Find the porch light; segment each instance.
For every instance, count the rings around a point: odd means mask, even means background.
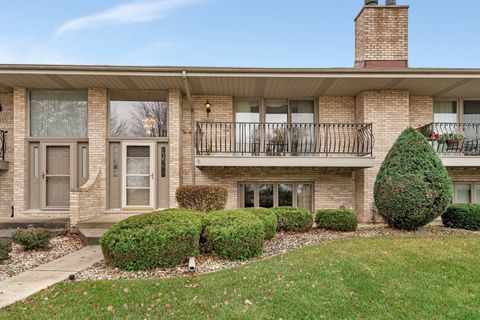
[[[151,136],[153,131],[153,126],[154,128],[155,122],[156,122],[154,117],[148,116],[146,117],[145,117],[143,121],[144,123],[144,127],[148,136]]]
[[[3,112],[3,106],[0,102],[0,112]]]
[[[204,105],[205,110],[207,114],[207,118],[208,118],[211,111],[211,103],[210,105],[208,98],[206,102]]]

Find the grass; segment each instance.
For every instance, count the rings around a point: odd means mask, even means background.
[[[241,267],[220,272],[182,278],[124,281],[71,282],[61,283],[37,294],[25,301],[0,310],[0,319],[324,319],[480,319],[480,238],[476,236],[455,237],[446,237],[357,239],[344,241],[332,241],[294,251],[287,254]]]

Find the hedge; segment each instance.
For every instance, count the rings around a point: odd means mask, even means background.
[[[265,230],[265,239],[271,239],[276,235],[277,225],[278,225],[277,218],[273,210],[268,209],[264,208],[246,208],[242,209],[238,209],[243,211],[252,213],[262,220],[264,224]]]
[[[452,204],[446,211],[442,216],[442,221],[445,226],[451,228],[457,228],[476,231],[480,231],[480,204]]]
[[[318,210],[316,213],[316,221],[317,227],[329,230],[338,231],[355,231],[357,228],[358,222],[356,213],[352,210],[348,209],[326,209],[324,210]]]
[[[177,266],[191,257],[199,254],[199,242],[202,226],[199,214],[188,210],[166,210],[166,211],[140,215],[128,218],[116,224],[100,238],[100,242],[106,262],[111,266],[126,270],[144,270]]]
[[[222,258],[234,260],[244,260],[255,257],[261,254],[263,247],[265,236],[265,226],[262,220],[254,214],[241,209],[239,210],[213,212],[202,215],[203,232],[202,233],[202,251]]]
[[[181,208],[190,209],[206,212],[222,210],[226,208],[225,207],[228,195],[227,189],[219,186],[199,185],[184,185],[177,188],[176,193],[176,198]]]
[[[444,213],[451,201],[452,195],[452,182],[445,167],[432,147],[424,136],[414,128],[407,128],[398,138],[387,155],[378,173],[374,188],[374,198],[379,215],[383,217],[386,223],[395,229],[414,230],[426,225]]]
[[[5,260],[9,258],[9,254],[12,250],[12,246],[10,242],[4,240],[0,240],[0,262]]]
[[[50,237],[47,231],[38,229],[28,229],[24,230],[19,230],[15,231],[12,235],[12,241],[17,244],[21,245],[26,250],[30,250],[44,248],[48,246]]]
[[[304,232],[308,231],[312,228],[313,222],[313,214],[308,210],[302,208],[284,207],[279,207],[270,209],[274,212],[277,217],[278,226],[277,227],[278,230],[300,232]]]

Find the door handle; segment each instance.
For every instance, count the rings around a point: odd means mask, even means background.
[[[45,173],[42,172],[42,180],[46,179],[45,178]]]
[[[150,174],[152,181],[154,178],[154,173],[152,171],[151,176]]]

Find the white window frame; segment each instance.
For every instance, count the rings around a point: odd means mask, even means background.
[[[474,204],[480,203],[480,199],[477,199],[476,193],[475,191],[477,187],[480,187],[480,182],[464,181],[456,181],[452,184],[454,184],[454,190],[453,203],[458,203],[457,200],[457,186],[459,185],[463,185],[467,184],[470,185],[471,199],[471,203]]]

